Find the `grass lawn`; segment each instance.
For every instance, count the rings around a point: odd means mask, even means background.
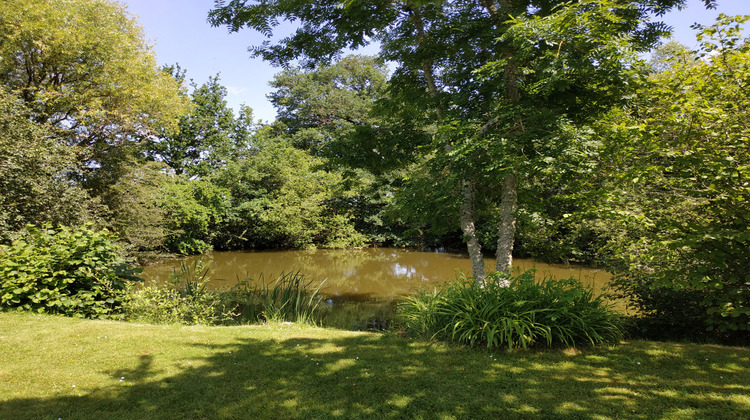
[[[0,419],[167,419],[400,418],[450,419],[567,418],[602,419],[629,418],[750,419],[750,348],[634,341],[610,348],[543,351],[486,351],[403,339],[392,334],[365,333],[280,324],[241,327],[157,326],[0,312]]]

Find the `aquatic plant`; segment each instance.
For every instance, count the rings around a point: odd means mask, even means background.
[[[302,323],[319,323],[320,319],[319,312],[323,301],[320,290],[324,282],[316,284],[298,271],[286,273],[282,272],[279,276],[267,283],[262,272],[257,281],[247,276],[238,282],[230,291],[223,293],[225,304],[233,307],[241,319],[253,321],[259,320],[279,322],[288,321]]]

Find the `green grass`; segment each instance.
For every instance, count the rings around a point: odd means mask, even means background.
[[[293,324],[275,324],[231,327],[157,326],[0,312],[0,419],[166,419],[401,418],[558,418],[611,419],[619,418],[730,419],[750,418],[750,348],[634,341],[614,347],[540,351],[489,351],[407,340],[395,335],[325,329]]]

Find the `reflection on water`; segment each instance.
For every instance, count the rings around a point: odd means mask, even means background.
[[[237,252],[214,252],[209,254],[184,258],[189,266],[202,258],[206,267],[210,267],[209,275],[212,280],[211,288],[230,287],[247,276],[257,280],[262,272],[266,279],[272,279],[282,272],[292,272],[299,271],[315,281],[326,280],[322,292],[333,298],[344,298],[356,300],[387,299],[410,294],[417,290],[431,290],[463,273],[471,274],[471,263],[466,255],[443,252],[427,252],[390,248],[369,248],[354,250],[337,250]],[[597,292],[609,282],[610,274],[600,269],[577,266],[553,265],[527,260],[514,260],[514,269],[520,271],[535,268],[538,276],[550,276],[556,278],[578,277],[585,285],[593,286]],[[179,260],[166,260],[145,267],[141,276],[149,282],[166,282],[175,268],[179,268]],[[494,259],[487,258],[485,262],[488,272],[494,269]]]

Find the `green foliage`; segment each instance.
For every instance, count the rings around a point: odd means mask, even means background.
[[[232,32],[248,27],[270,38],[281,20],[300,21],[299,28],[292,35],[252,47],[253,54],[280,66],[299,59],[306,68],[329,62],[347,48],[355,48],[376,39],[381,45],[380,59],[394,64],[386,92],[375,106],[381,118],[371,119],[346,140],[347,150],[337,150],[362,167],[402,168],[417,162],[403,186],[401,213],[427,227],[462,229],[470,249],[475,269],[483,265],[474,233],[476,212],[502,210],[501,224],[491,230],[502,240],[503,260],[508,261],[512,250],[516,186],[536,167],[556,157],[565,144],[559,130],[562,121],[577,127],[591,122],[613,105],[620,103],[629,89],[631,50],[641,51],[656,42],[669,28],[664,23],[648,21],[649,12],[663,13],[685,0],[528,1],[524,0],[465,2],[431,1],[377,2],[356,0],[347,2],[327,1],[220,2],[208,15],[212,25],[226,25]],[[506,186],[500,198],[492,192],[501,184]],[[302,107],[284,109],[302,112]]]
[[[705,292],[691,289],[676,289],[657,285],[656,279],[641,273],[637,278],[635,273],[624,273],[613,276],[610,285],[613,290],[612,297],[628,303],[628,307],[632,312],[632,334],[636,336],[656,340],[688,340],[703,342],[718,341],[739,341],[730,333],[719,333],[715,331],[707,331],[705,323],[706,311],[704,306]]]
[[[166,74],[158,70],[153,55],[144,39],[142,31],[119,3],[106,0],[8,0],[0,3],[0,35],[0,82],[12,89],[30,108],[33,119],[38,122],[48,121],[68,131],[68,140],[73,144],[90,146],[96,143],[100,146],[117,135],[128,133],[132,134],[164,127],[174,127],[176,117],[184,111],[186,103],[178,95],[178,84]]]
[[[323,283],[315,285],[313,281],[308,279],[298,271],[287,273],[282,273],[276,278],[267,283],[262,274],[257,281],[250,278],[246,278],[242,280],[228,292],[223,293],[223,300],[239,314],[240,319],[248,320],[252,322],[259,321],[310,323],[314,324],[320,322],[320,311],[323,300],[319,292]]]
[[[40,224],[48,221],[56,224],[69,225],[76,225],[87,219],[91,219],[98,205],[95,200],[90,200],[85,192],[79,186],[71,185],[68,179],[70,173],[76,166],[75,157],[76,149],[62,145],[52,137],[53,131],[47,124],[36,124],[28,118],[28,110],[4,87],[0,85],[0,243],[10,243],[13,236],[28,224]]]
[[[161,205],[166,214],[167,221],[166,226],[170,233],[165,242],[170,251],[186,255],[206,252],[212,250],[212,242],[217,233],[215,228],[223,221],[229,205],[230,195],[229,191],[208,181],[200,180],[193,180],[164,184],[161,189],[163,194]]]
[[[184,176],[178,176],[168,173],[168,166],[161,162],[147,162],[141,163],[131,160],[131,164],[125,166],[113,185],[106,189],[102,196],[112,210],[111,226],[118,232],[130,251],[145,255],[156,252],[168,252],[189,255],[210,251],[220,225],[226,216],[230,202],[229,191],[207,180],[199,179],[189,180]]]
[[[550,262],[571,262],[596,265],[602,265],[606,258],[608,250],[605,246],[615,233],[597,212],[603,198],[608,175],[602,171],[598,163],[601,159],[602,143],[594,130],[585,126],[576,126],[561,120],[555,131],[555,138],[545,140],[546,147],[539,147],[540,154],[546,157],[527,165],[527,176],[521,181],[524,185],[518,196],[519,201],[517,238],[518,246],[514,251],[520,256]]]
[[[123,300],[122,309],[125,318],[134,321],[162,324],[214,325],[226,323],[232,320],[236,315],[227,309],[219,293],[209,290],[207,286],[210,279],[208,275],[209,268],[204,269],[201,261],[198,261],[191,267],[181,262],[180,271],[175,270],[173,274],[173,282],[165,286],[148,286],[140,288],[130,287]]]
[[[107,230],[95,231],[88,225],[73,229],[67,228],[53,229],[49,223],[40,228],[27,227],[27,234],[0,253],[0,307],[97,318],[114,316],[119,309],[126,280],[136,280],[135,271],[119,254],[119,249],[113,244],[114,238]]]
[[[364,236],[355,230],[351,221],[351,216],[346,208],[338,209],[334,203],[346,198],[347,192],[343,191],[341,174],[320,168],[323,160],[293,147],[282,138],[258,139],[257,149],[251,157],[231,163],[211,180],[217,185],[226,188],[230,191],[232,203],[226,221],[222,226],[222,237],[217,239],[217,245],[222,248],[280,248],[338,247],[361,246],[364,242]]]
[[[714,26],[702,30],[698,37],[702,44],[698,62],[673,62],[667,71],[654,75],[651,83],[641,91],[629,114],[614,117],[614,126],[607,134],[609,174],[617,175],[619,182],[609,200],[618,205],[610,220],[619,221],[625,232],[633,232],[631,225],[637,220],[637,234],[627,235],[611,245],[617,258],[613,263],[623,273],[618,285],[623,293],[636,292],[635,302],[645,315],[667,320],[680,304],[696,303],[703,315],[693,323],[693,328],[716,332],[717,337],[735,336],[747,338],[750,328],[750,231],[750,164],[750,150],[747,146],[750,103],[746,87],[750,79],[750,44],[741,38],[741,26],[749,17],[729,17],[721,15]],[[661,292],[665,295],[655,299],[651,296]]]
[[[177,131],[173,133],[167,130],[162,130],[159,138],[145,145],[148,154],[154,159],[165,162],[178,175],[185,174],[195,177],[206,177],[214,170],[237,158],[248,150],[251,135],[255,128],[252,118],[252,109],[243,106],[238,117],[234,116],[232,109],[228,107],[226,101],[227,89],[219,83],[218,75],[201,85],[192,84],[193,90],[191,94],[192,110],[180,118]],[[179,80],[183,77],[178,67],[174,76]]]
[[[545,279],[538,283],[534,278],[533,271],[528,271],[510,279],[510,287],[504,287],[500,284],[503,274],[496,273],[489,276],[485,286],[463,279],[447,285],[442,290],[406,298],[400,305],[399,321],[408,328],[420,334],[430,335],[435,338],[470,345],[485,345],[489,348],[506,347],[555,346],[598,345],[617,341],[623,336],[620,316],[611,310],[602,297],[593,295],[592,291],[573,278],[562,280]]]
[[[120,181],[119,176],[134,174],[129,168],[138,152],[133,145],[157,132],[176,128],[177,119],[187,108],[178,83],[159,69],[138,25],[118,2],[106,0],[8,0],[0,3],[0,83],[2,90],[0,133],[0,227],[0,241],[5,242],[27,223],[38,225],[47,221],[57,225],[73,226],[93,220],[118,232],[126,231],[123,225],[147,221],[143,232],[125,235],[139,248],[156,241],[158,229],[152,226],[158,215],[150,214],[140,219],[125,208],[133,203],[121,199],[111,188]]]
[[[649,64],[653,72],[657,74],[669,70],[675,65],[689,66],[693,64],[697,64],[697,58],[696,53],[685,46],[676,41],[670,41],[655,48],[651,53]]]
[[[399,167],[413,155],[408,151],[428,141],[418,130],[407,131],[389,109],[376,110],[379,101],[387,96],[386,86],[387,68],[374,57],[350,55],[337,61],[319,65],[312,69],[288,68],[276,75],[271,85],[277,89],[269,96],[278,111],[278,119],[274,128],[285,133],[290,145],[326,159],[318,161],[329,171],[338,170],[343,177],[341,181],[346,189],[345,196],[329,200],[330,207],[336,214],[351,214],[357,231],[367,235],[369,243],[383,243],[387,241],[400,241],[382,212],[392,193],[390,185],[394,178],[390,171]],[[332,247],[347,246],[348,239],[332,241]]]
[[[165,251],[165,239],[169,231],[167,227],[167,212],[163,206],[165,186],[175,182],[173,177],[165,173],[166,165],[155,162],[148,162],[142,163],[132,160],[130,165],[124,165],[123,170],[113,185],[108,188],[102,197],[111,210],[111,216],[108,221],[113,230],[117,233],[127,252],[135,253],[141,256]]]
[[[372,148],[365,150],[361,147],[350,147],[359,127],[376,124],[371,111],[376,100],[385,94],[387,69],[374,58],[354,55],[349,55],[329,65],[321,65],[307,72],[297,68],[289,68],[276,75],[270,84],[277,90],[269,95],[270,102],[278,109],[278,120],[285,125],[285,131],[292,136],[292,143],[297,147],[307,150],[316,155],[323,155],[344,162],[353,162],[353,157],[363,152],[370,152]]]

